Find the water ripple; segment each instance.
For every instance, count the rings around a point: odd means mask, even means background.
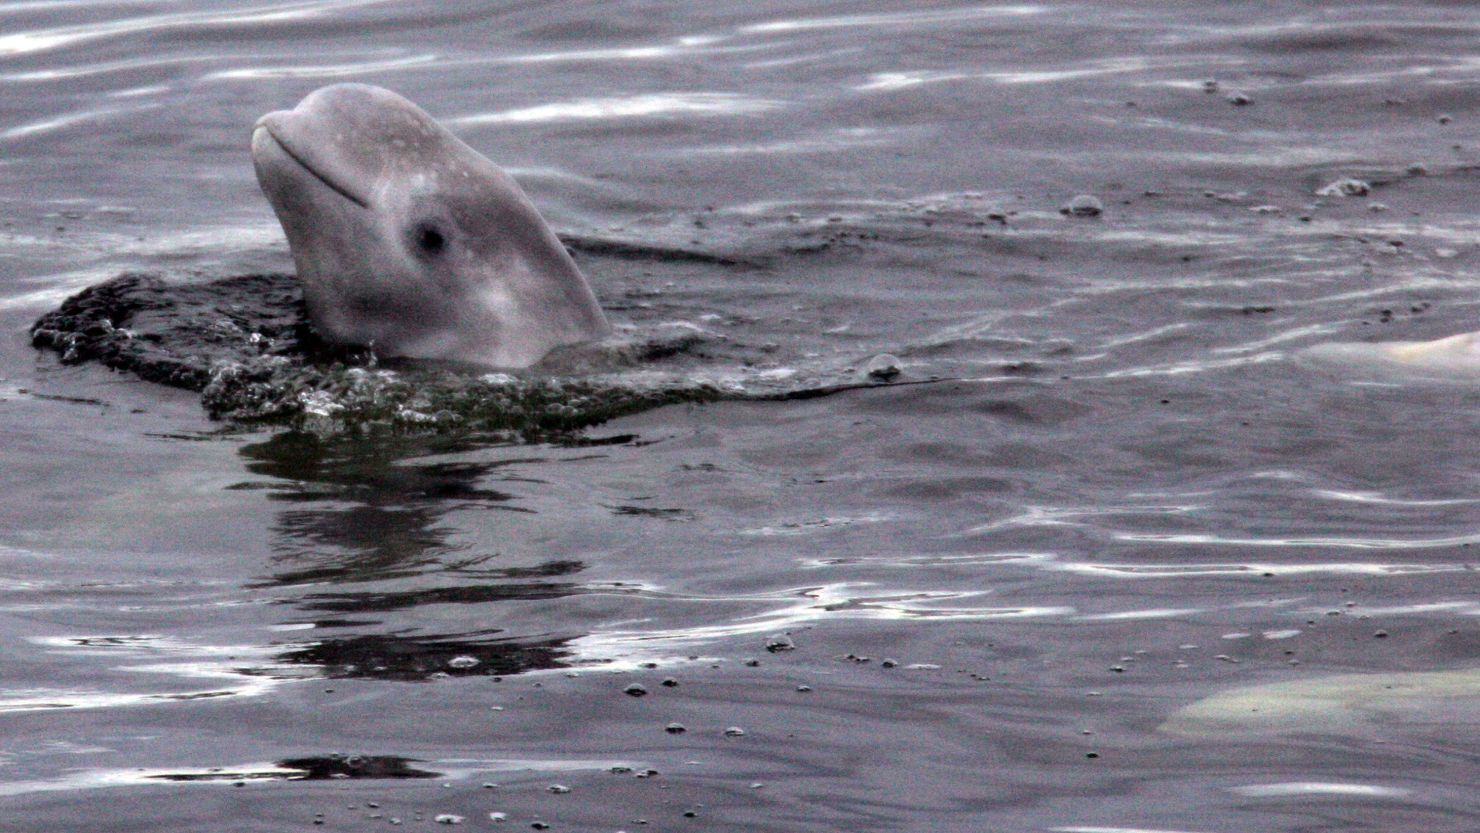
[[[0,35],[0,56],[25,55],[115,36],[157,32],[175,28],[234,27],[302,20],[355,7],[381,4],[386,0],[321,0],[312,2],[228,11],[196,12],[151,15],[97,22],[92,24],[33,30]]]
[[[448,120],[449,125],[461,126],[510,123],[527,123],[681,115],[704,116],[743,115],[781,108],[782,102],[729,93],[709,92],[652,93],[633,96],[583,99],[547,104],[492,113],[467,115]]]
[[[845,15],[830,17],[786,19],[743,26],[740,31],[747,33],[772,33],[844,28],[880,28],[892,26],[915,26],[1004,17],[1022,17],[1043,14],[1047,7],[1036,5],[978,7],[950,10]]]
[[[330,78],[347,77],[436,64],[439,59],[439,55],[428,53],[408,57],[391,59],[358,61],[337,64],[288,66],[282,67],[247,67],[216,71],[204,76],[204,80],[247,80],[309,78]]]

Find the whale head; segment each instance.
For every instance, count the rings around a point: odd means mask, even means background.
[[[601,338],[610,330],[593,292],[561,243],[511,176],[457,138],[417,106],[389,90],[362,84],[338,84],[313,91],[292,110],[268,113],[253,126],[251,149],[258,180],[285,231],[314,328],[329,342],[372,346],[381,355],[456,360],[503,367],[527,367],[556,347]]]

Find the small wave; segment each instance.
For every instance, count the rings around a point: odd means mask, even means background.
[[[729,93],[707,92],[685,93],[652,93],[635,96],[581,99],[547,104],[492,113],[468,115],[447,120],[449,124],[457,126],[473,126],[489,124],[526,123],[647,117],[676,115],[709,116],[744,115],[776,109],[782,106],[782,102]]]
[[[163,104],[147,104],[138,106],[105,108],[66,114],[14,127],[0,133],[0,140],[15,140],[28,138],[41,134],[54,132],[119,116],[138,113],[161,108]]]
[[[1403,798],[1412,794],[1410,789],[1369,784],[1329,782],[1284,782],[1280,783],[1241,786],[1228,788],[1230,792],[1244,796],[1258,798],[1329,796],[1340,796],[1370,798]]]
[[[1249,547],[1294,548],[1375,549],[1432,549],[1458,547],[1480,542],[1480,532],[1475,533],[1427,538],[1338,537],[1333,536],[1289,537],[1237,537],[1203,533],[1149,533],[1118,531],[1110,535],[1117,540],[1137,542]]]
[[[98,39],[173,29],[252,25],[305,19],[353,7],[380,4],[385,0],[320,0],[322,1],[260,7],[229,11],[195,12],[148,15],[83,25],[56,27],[0,35],[0,56],[17,56],[52,50]]]
[[[696,35],[677,38],[671,42],[657,45],[601,48],[534,53],[506,56],[497,59],[502,63],[521,64],[586,61],[598,62],[613,61],[646,60],[687,56],[699,51],[716,51],[704,49],[725,41],[726,37],[715,35]]]
[[[871,584],[840,583],[812,587],[787,589],[759,595],[711,597],[666,595],[650,591],[646,594],[671,602],[694,602],[751,606],[758,603],[776,606],[759,613],[741,616],[717,623],[682,628],[616,629],[592,633],[571,641],[568,646],[581,656],[607,664],[681,657],[695,646],[743,637],[773,634],[830,621],[850,619],[881,620],[978,621],[1009,619],[1034,619],[1073,615],[1075,608],[1062,606],[1006,605],[997,606],[962,604],[965,600],[989,595],[991,591],[920,591],[878,587]]]
[[[1468,568],[1462,565],[1436,564],[1412,564],[1349,562],[1325,562],[1294,564],[1259,562],[1235,563],[1181,563],[1117,564],[1063,561],[1051,564],[1043,569],[1095,576],[1129,578],[1193,578],[1213,576],[1242,576],[1257,577],[1303,575],[1407,576],[1438,573],[1469,572]]]
[[[247,67],[216,71],[204,76],[204,80],[247,80],[313,78],[342,78],[436,64],[440,58],[434,53],[391,59],[355,61],[337,64],[302,65],[271,67]]]
[[[786,33],[825,29],[850,28],[879,28],[895,26],[913,26],[1005,17],[1025,17],[1044,13],[1048,8],[1038,5],[980,7],[950,10],[845,15],[831,17],[799,18],[747,25],[739,30],[745,33]]]

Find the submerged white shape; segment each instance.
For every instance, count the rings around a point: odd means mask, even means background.
[[[1350,365],[1384,371],[1402,381],[1417,379],[1447,379],[1468,381],[1480,377],[1480,332],[1469,332],[1427,341],[1402,341],[1359,343],[1335,343],[1316,345],[1305,350],[1300,354],[1303,358],[1324,364]]]
[[[1241,734],[1329,733],[1351,734],[1366,724],[1480,722],[1480,668],[1443,671],[1343,674],[1224,690],[1177,710],[1159,727],[1166,733],[1193,736]]]

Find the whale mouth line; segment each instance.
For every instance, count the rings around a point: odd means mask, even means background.
[[[274,145],[282,151],[286,156],[328,188],[353,203],[363,208],[369,209],[369,203],[355,194],[347,188],[337,183],[310,165],[284,142],[265,124],[258,124],[254,129],[254,135],[256,131],[263,131]]]

